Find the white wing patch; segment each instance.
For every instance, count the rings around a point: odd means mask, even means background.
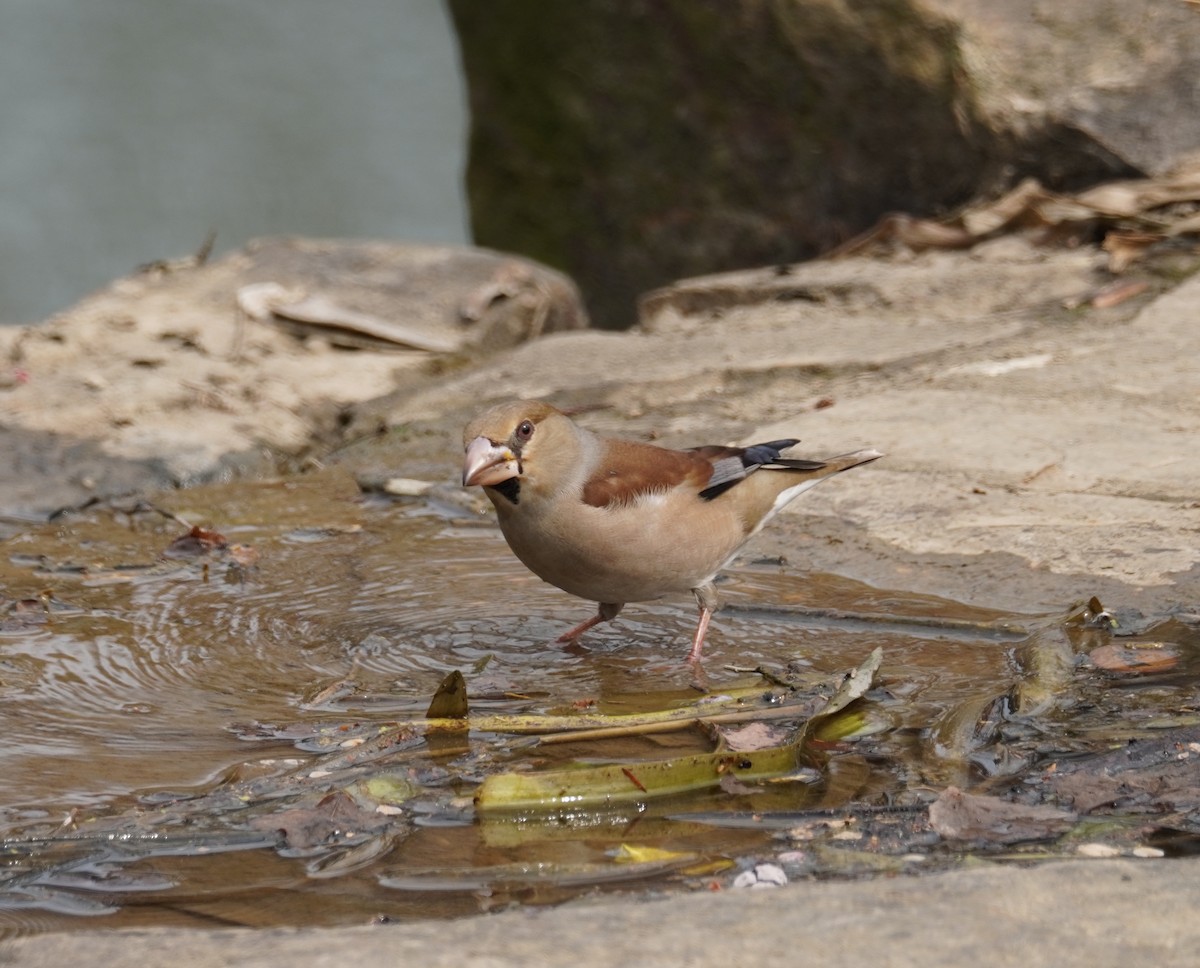
[[[657,509],[662,507],[666,504],[669,492],[663,489],[640,492],[632,504],[636,507],[650,509]]]

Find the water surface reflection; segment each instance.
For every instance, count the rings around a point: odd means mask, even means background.
[[[353,773],[342,759],[377,724],[421,715],[442,678],[453,669],[465,674],[474,712],[650,711],[698,698],[685,657],[694,609],[688,600],[633,606],[570,652],[552,641],[592,608],[540,583],[512,559],[494,527],[423,504],[366,500],[346,477],[330,472],[294,480],[214,486],[162,496],[162,507],[92,508],[9,539],[0,566],[0,674],[6,739],[0,796],[6,866],[0,891],[0,927],[29,931],[89,925],[342,924],[385,918],[456,916],[514,903],[551,903],[593,890],[654,885],[699,888],[726,884],[730,870],[779,851],[779,831],[795,823],[741,823],[743,816],[795,818],[852,804],[873,813],[875,849],[896,831],[896,855],[911,856],[930,784],[969,783],[1004,770],[997,743],[1033,764],[1040,751],[1086,746],[1087,730],[1128,709],[1144,719],[1177,715],[1195,700],[1197,637],[1189,625],[1174,626],[1182,661],[1165,679],[1117,688],[1095,677],[1089,702],[1053,704],[1036,725],[1006,726],[998,706],[1030,667],[1021,654],[1034,627],[1082,652],[1060,620],[1015,617],[764,563],[736,568],[722,588],[732,607],[719,616],[706,650],[709,690],[769,687],[756,668],[781,670],[819,692],[880,646],[886,657],[860,738],[834,745],[826,769],[753,789],[723,788],[635,807],[535,819],[473,816],[473,785],[497,769],[546,769],[580,760],[634,762],[713,747],[704,729],[533,749],[511,737],[473,733],[440,749],[405,733],[370,772]],[[254,554],[163,558],[183,526],[163,510],[212,528]],[[867,854],[846,852],[832,865],[815,849],[792,853],[793,876],[855,871]],[[296,740],[304,728],[362,728],[333,759]],[[633,844],[665,851],[649,860],[614,861],[618,846]],[[295,831],[319,813],[331,826],[308,828],[309,843]],[[354,781],[320,786],[321,773]]]

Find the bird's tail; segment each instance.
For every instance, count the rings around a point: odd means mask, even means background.
[[[825,459],[820,462],[823,466],[816,471],[816,475],[820,477],[828,477],[846,470],[876,460],[885,456],[882,452],[874,449],[864,449],[835,457]]]
[[[791,480],[780,481],[775,485],[776,493],[772,515],[803,493],[825,480],[839,473],[881,458],[885,454],[873,449],[864,449],[824,460],[816,463],[809,461],[797,461],[795,469],[787,467],[787,458],[778,461],[776,473]]]

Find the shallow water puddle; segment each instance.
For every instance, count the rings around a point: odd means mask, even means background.
[[[83,926],[348,924],[383,918],[458,916],[515,903],[552,903],[601,889],[723,889],[764,861],[789,877],[917,869],[955,861],[925,816],[933,794],[947,786],[1014,785],[1045,773],[1046,763],[1196,721],[1200,636],[1186,620],[1141,629],[1122,643],[1169,651],[1173,659],[1125,676],[1080,665],[1080,655],[1114,644],[1111,631],[1085,608],[1051,617],[1012,616],[761,563],[735,569],[706,650],[704,696],[684,662],[695,613],[688,600],[633,607],[571,651],[552,640],[592,610],[525,573],[491,525],[420,502],[391,504],[363,498],[352,481],[332,472],[286,481],[215,486],[161,496],[161,506],[88,509],[7,540],[0,566],[0,676],[6,739],[0,797],[5,866],[0,877],[0,932],[54,930]],[[740,777],[737,760],[714,787],[657,798],[642,783],[650,764],[713,751],[712,725],[561,742],[507,732],[495,717],[603,714],[625,723],[634,714],[734,702],[753,710],[796,701],[812,714],[877,647],[884,658],[871,688],[804,744],[804,754],[783,775]],[[578,764],[616,765],[634,785],[606,804],[476,811],[472,798],[490,775],[550,771]],[[415,726],[447,672],[464,675],[475,729],[429,733]],[[785,744],[795,720],[766,720],[757,735],[720,725],[732,743]],[[237,548],[204,551],[205,537],[178,543],[190,523],[212,529]]]

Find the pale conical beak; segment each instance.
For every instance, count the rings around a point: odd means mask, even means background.
[[[517,458],[508,447],[494,444],[484,436],[479,436],[468,444],[465,455],[463,473],[463,486],[494,486],[519,475]]]

